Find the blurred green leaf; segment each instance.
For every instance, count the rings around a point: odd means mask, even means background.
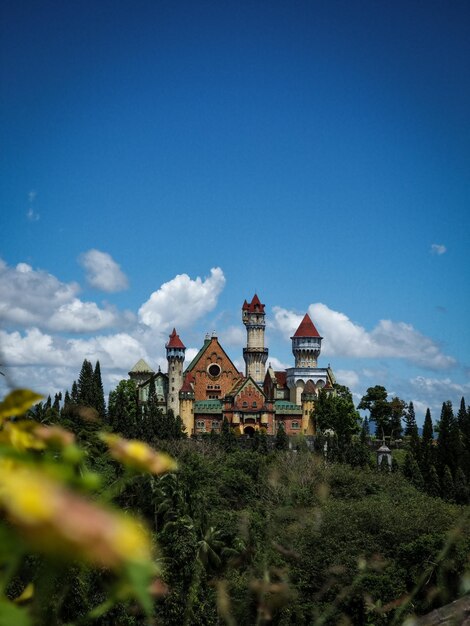
[[[32,622],[30,617],[25,608],[21,608],[6,600],[0,600],[0,626],[31,626]]]

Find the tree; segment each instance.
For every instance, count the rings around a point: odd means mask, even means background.
[[[94,374],[92,364],[86,359],[84,359],[78,381],[78,403],[87,406],[94,407],[95,391]]]
[[[428,470],[428,474],[425,483],[425,489],[428,494],[433,497],[439,497],[441,493],[441,488],[438,475],[434,465],[431,465]]]
[[[370,414],[370,421],[374,421],[376,425],[376,435],[381,436],[390,435],[391,427],[391,423],[392,408],[390,402],[387,401],[387,390],[382,386],[377,385],[373,387],[368,388],[366,393],[362,398],[357,408],[364,410],[369,410]]]
[[[455,499],[457,503],[462,504],[466,504],[468,501],[469,494],[467,481],[464,473],[461,467],[458,467],[456,473],[455,477],[454,486]]]
[[[358,433],[360,428],[360,416],[354,406],[351,392],[347,387],[335,384],[336,395],[332,395],[321,389],[319,394],[318,399],[315,403],[315,417],[318,428],[322,431],[330,429],[334,431],[338,439],[338,446],[342,451],[351,441],[352,435]]]
[[[441,481],[441,494],[442,498],[448,501],[454,501],[454,483],[452,477],[451,471],[448,465],[445,465],[443,471]]]
[[[427,408],[423,427],[422,436],[422,441],[424,446],[430,445],[434,438],[433,433],[434,433],[430,410],[431,409]]]
[[[113,430],[120,433],[125,437],[132,439],[139,436],[137,420],[140,410],[137,400],[137,390],[135,381],[131,380],[121,380],[115,390],[109,394],[108,411],[108,418]]]
[[[403,428],[402,427],[402,419],[406,414],[407,405],[404,401],[397,397],[394,397],[390,402],[391,409],[390,426],[390,432],[391,436],[395,439],[401,438]]]
[[[236,443],[236,438],[226,417],[224,417],[223,420],[221,430],[220,444],[223,450],[227,452],[231,452],[235,449]]]
[[[95,368],[93,374],[93,406],[98,412],[101,418],[105,418],[106,414],[106,407],[105,403],[103,386],[102,381],[100,368],[100,364],[99,360],[95,363]]]
[[[453,414],[452,405],[450,401],[442,403],[441,418],[439,423],[438,446],[438,460],[442,469],[447,465],[450,469],[454,475],[459,464],[461,452],[459,432],[457,422]]]
[[[425,486],[422,474],[416,461],[416,460],[411,452],[407,452],[404,463],[403,468],[403,474],[416,488],[423,491]]]
[[[77,382],[74,379],[71,389],[71,394],[70,399],[72,404],[78,404],[79,402],[79,395]]]
[[[279,422],[278,427],[275,438],[275,450],[288,450],[289,446],[289,439],[285,431],[283,422]]]
[[[414,405],[411,400],[408,406],[408,410],[404,414],[405,427],[404,434],[406,436],[411,436],[415,431],[417,434],[417,427],[415,414]]]

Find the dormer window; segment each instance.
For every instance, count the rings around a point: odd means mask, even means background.
[[[243,409],[244,408],[247,408],[248,406],[248,402],[244,401],[242,404]]]
[[[255,408],[257,407],[257,403],[255,400],[252,404],[252,407]]]

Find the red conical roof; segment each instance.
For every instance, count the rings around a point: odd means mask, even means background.
[[[175,327],[172,332],[169,336],[169,340],[166,346],[168,348],[176,348],[185,349],[185,347],[176,331]]]
[[[292,337],[321,337],[314,325],[311,319],[307,312],[295,333]]]
[[[257,295],[258,294],[255,294],[251,302],[252,303],[247,304],[245,300],[245,302],[243,306],[243,310],[247,310],[250,312],[254,312],[257,310],[264,313],[264,309],[265,305],[261,303]]]
[[[182,392],[191,392],[193,391],[192,382],[193,384],[195,380],[194,378],[190,372],[188,372],[185,377],[185,379],[183,385],[180,390]]]

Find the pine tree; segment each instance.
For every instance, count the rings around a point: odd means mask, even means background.
[[[85,406],[94,407],[95,394],[94,393],[94,380],[92,364],[86,359],[84,359],[78,381],[78,403]]]
[[[284,425],[282,421],[278,423],[278,427],[275,438],[275,450],[288,450],[289,446],[289,439],[285,431]]]
[[[80,403],[79,402],[79,395],[77,382],[74,379],[72,386],[70,400],[71,398],[71,403],[76,404]]]
[[[54,401],[52,407],[54,411],[58,414],[59,414],[60,410],[60,401],[62,400],[62,396],[61,392],[57,393],[56,393],[54,397]]]
[[[417,431],[417,427],[414,406],[412,400],[410,402],[404,416],[405,426],[404,436],[411,436],[413,432]]]
[[[97,410],[100,417],[104,419],[106,415],[106,407],[105,403],[103,386],[100,368],[100,364],[99,360],[95,363],[95,368],[93,374],[93,390],[94,402],[93,407]]]

